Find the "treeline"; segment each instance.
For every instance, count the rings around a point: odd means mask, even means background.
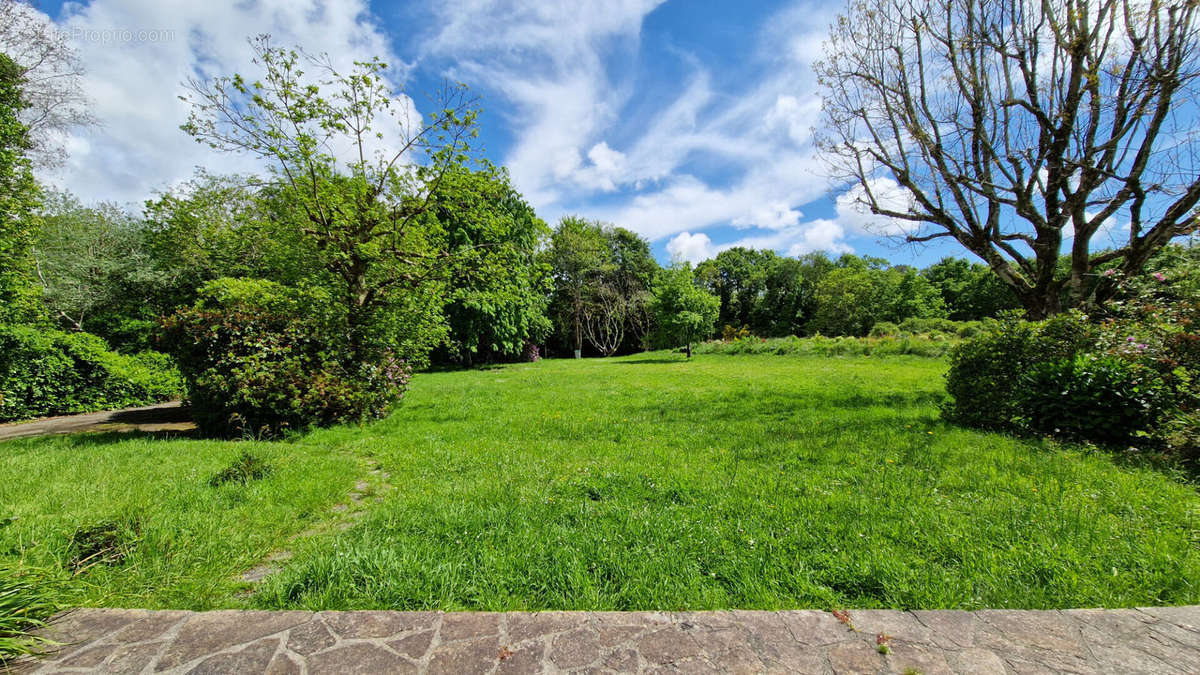
[[[600,356],[641,350],[654,345],[655,316],[650,310],[656,282],[663,273],[646,240],[627,229],[569,216],[551,230],[513,188],[502,170],[459,171],[443,182],[430,214],[456,235],[487,244],[488,270],[460,263],[452,268],[428,312],[429,333],[408,357],[440,364],[487,362],[521,358],[532,345],[548,344],[556,355],[568,355],[575,349]],[[133,352],[154,347],[158,319],[195,302],[203,284],[225,277],[266,279],[289,286],[317,283],[321,275],[311,260],[314,253],[288,223],[294,218],[276,188],[242,177],[199,174],[191,181],[150,201],[139,215],[110,202],[87,207],[67,192],[47,193],[33,249],[44,308],[63,329],[98,334],[120,351]],[[892,265],[879,258],[812,253],[793,259],[768,250],[732,248],[696,266],[693,281],[720,301],[716,323],[704,338],[727,325],[764,337],[814,334],[864,336],[876,322],[918,318],[982,319],[1017,306],[1009,290],[983,266],[951,257],[922,270]]]
[[[830,336],[866,336],[876,323],[939,318],[963,321],[979,320],[1019,306],[1013,293],[984,266],[949,257],[925,269],[891,265],[884,259],[846,254],[833,258],[817,251],[794,259],[771,251],[737,247],[725,250],[712,259],[701,262],[692,272],[694,286],[716,297],[718,310],[714,323],[701,329],[701,338],[720,336],[727,327],[761,337],[805,336],[819,333]],[[664,272],[652,256],[648,242],[626,229],[567,217],[551,236],[549,259],[554,288],[549,310],[554,328],[549,341],[553,354],[568,355],[578,349],[587,354],[608,355],[670,345],[656,328],[656,313],[650,310],[656,281]]]
[[[457,261],[422,306],[410,305],[410,319],[417,327],[405,357],[417,364],[470,364],[528,358],[536,347],[548,347],[552,355],[611,355],[670,345],[652,308],[656,286],[665,273],[644,238],[624,228],[567,216],[552,231],[514,189],[503,170],[454,171],[443,180],[428,214],[456,237],[482,245],[474,261]],[[33,248],[36,278],[47,315],[63,330],[97,334],[123,354],[156,348],[161,318],[197,302],[202,286],[222,278],[264,279],[286,286],[320,286],[324,275],[311,245],[298,236],[280,188],[244,177],[200,173],[190,181],[147,202],[140,214],[110,203],[87,206],[68,193],[50,192],[45,195]],[[792,259],[768,250],[733,248],[699,264],[692,272],[694,286],[718,298],[717,319],[697,336],[702,339],[718,335],[726,324],[765,337],[814,334],[862,336],[881,321],[900,323],[909,318],[981,319],[1017,305],[1010,292],[983,266],[950,257],[923,270],[889,265],[885,260],[847,254],[834,258],[818,252]]]
[[[1016,298],[985,266],[950,257],[922,270],[907,266],[892,266],[882,258],[845,254],[833,259],[820,251],[795,258],[782,257],[771,251],[732,248],[697,266],[697,281],[721,299],[719,325],[744,328],[761,337],[805,336],[818,333],[830,336],[865,336],[878,322],[900,323],[909,318],[946,318],[963,321],[978,320],[1018,306]]]

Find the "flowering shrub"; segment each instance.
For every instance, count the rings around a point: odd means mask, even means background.
[[[286,431],[383,417],[401,399],[411,376],[411,369],[406,362],[386,350],[359,364],[346,357],[347,351],[338,336],[347,335],[323,317],[320,309],[325,298],[262,281],[222,280],[204,287],[197,307],[181,310],[164,321],[167,345],[176,357],[186,380],[196,423],[203,432],[223,436],[274,436]]]
[[[1200,425],[1195,424],[1200,414],[1200,247],[1171,246],[1152,262],[1155,267],[1150,274],[1131,279],[1119,279],[1123,293],[1119,301],[1113,303],[1102,324],[1102,350],[1156,371],[1170,394],[1170,401],[1162,405],[1158,418],[1148,433],[1148,441],[1159,445],[1175,456],[1190,461],[1200,460]]]
[[[946,388],[952,399],[944,407],[944,414],[954,421],[976,427],[1017,430],[1113,444],[1158,447],[1181,459],[1200,459],[1200,428],[1195,424],[1200,406],[1200,285],[1195,284],[1198,266],[1194,263],[1151,272],[1135,279],[1123,279],[1111,269],[1099,275],[1121,286],[1120,298],[1093,316],[1070,312],[1036,324],[1010,316],[995,327],[959,345],[952,353]]]

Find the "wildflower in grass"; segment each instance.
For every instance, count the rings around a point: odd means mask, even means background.
[[[1155,280],[1160,282],[1164,282],[1166,280],[1166,276],[1161,272],[1156,272],[1152,275]]]

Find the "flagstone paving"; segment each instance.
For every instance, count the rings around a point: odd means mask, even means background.
[[[613,672],[870,673],[1200,673],[1200,607],[1111,610],[1017,611],[925,611],[857,610],[848,612],[800,611],[462,613],[372,611],[334,612],[76,610],[57,617],[45,634],[63,644],[41,660],[16,663],[18,673],[98,672],[113,673],[609,673]]]

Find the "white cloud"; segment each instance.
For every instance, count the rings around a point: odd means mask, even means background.
[[[803,11],[788,10],[770,20],[760,39],[761,54],[756,55],[765,76],[732,91],[714,92],[712,73],[693,62],[694,74],[678,96],[664,108],[627,151],[625,182],[640,189],[628,203],[602,208],[601,216],[654,239],[685,231],[695,233],[712,227],[731,224],[746,229],[766,229],[786,236],[750,235],[765,244],[776,242],[781,251],[806,240],[800,207],[824,196],[829,184],[811,134],[821,112],[809,60],[818,52],[792,49],[792,44],[818,45],[827,25],[824,14],[809,7]],[[721,166],[718,175],[703,181],[686,170],[696,160]],[[813,239],[803,246],[820,247]],[[837,245],[830,243],[826,250],[838,250]]]
[[[599,142],[588,151],[587,156],[591,164],[583,169],[576,178],[581,183],[593,186],[597,189],[608,192],[617,189],[616,183],[624,169],[626,158],[624,154],[609,147],[606,142]]]
[[[587,0],[570,2],[543,0],[451,0],[433,5],[441,26],[422,48],[427,56],[450,60],[450,74],[504,96],[513,109],[509,116],[517,139],[505,160],[516,185],[536,207],[549,207],[559,202],[570,188],[611,192],[620,183],[620,166],[603,166],[605,159],[616,159],[608,145],[589,163],[583,162],[584,153],[596,150],[603,132],[615,122],[630,92],[626,82],[619,81],[609,70],[609,59],[626,52],[635,53],[643,18],[665,0]]]
[[[817,251],[824,251],[832,253],[848,253],[854,251],[844,240],[846,233],[842,225],[834,221],[819,219],[763,234],[749,236],[716,246],[717,252],[736,247],[776,250],[790,256],[795,256]]]
[[[852,253],[853,249],[844,241],[846,233],[842,225],[834,221],[821,219],[810,222],[799,224],[764,234],[749,236],[715,246],[707,234],[699,233],[681,232],[668,241],[666,248],[672,260],[683,260],[694,263],[712,258],[722,251],[737,247],[777,250],[789,256],[797,256],[816,251],[823,251],[831,253]]]
[[[801,216],[801,212],[790,207],[786,202],[778,201],[761,204],[752,208],[748,214],[734,219],[731,224],[740,227],[759,227],[769,229],[782,229],[797,225]]]
[[[1092,249],[1108,247],[1120,247],[1129,244],[1131,225],[1130,221],[1119,218],[1115,214],[1105,220],[1093,235],[1089,243]],[[1069,249],[1075,236],[1074,224],[1068,221],[1062,229],[1063,245],[1064,250]],[[1089,221],[1097,216],[1098,212],[1085,211],[1085,216]]]
[[[837,219],[802,222],[802,206],[824,196],[829,186],[810,133],[821,108],[810,66],[828,22],[824,8],[800,4],[769,19],[759,37],[758,49],[745,55],[762,75],[731,82],[717,68],[685,53],[679,56],[687,71],[676,90],[635,91],[636,61],[643,22],[664,0],[450,0],[430,5],[434,21],[417,48],[425,67],[436,67],[486,93],[490,106],[501,107],[514,138],[502,163],[508,166],[515,185],[546,217],[566,211],[614,222],[655,240],[677,235],[669,245],[689,259],[735,245],[757,245],[787,252],[850,250],[844,239],[861,231],[866,219],[839,206]],[[187,76],[253,72],[246,36],[263,32],[274,34],[276,43],[331,53],[341,63],[378,55],[404,72],[413,67],[398,60],[364,0],[259,0],[249,3],[193,3],[180,0],[94,0],[86,5],[69,5],[63,28],[166,29],[175,38],[159,42],[77,43],[90,70],[86,87],[105,126],[69,139],[70,163],[52,179],[88,198],[135,200],[189,176],[195,164],[220,172],[259,170],[253,158],[208,152],[177,129],[189,110],[177,97]],[[705,229],[732,224],[746,231],[738,242],[715,246]]]
[[[679,260],[690,262],[694,264],[715,256],[717,251],[709,237],[702,233],[693,234],[688,232],[681,232],[667,243],[666,248],[673,262]]]
[[[768,123],[783,129],[794,144],[803,145],[810,140],[812,130],[819,120],[822,103],[819,97],[809,97],[802,101],[794,95],[786,94],[780,94],[776,99],[774,106],[767,116]]]
[[[787,256],[797,256],[812,252],[823,251],[834,253],[852,253],[853,249],[843,241],[846,235],[844,227],[838,222],[822,219],[805,224],[798,229],[796,241],[787,250]]]
[[[392,76],[402,76],[406,66],[393,53],[387,38],[371,18],[365,0],[261,0],[251,3],[195,2],[184,0],[94,0],[86,5],[68,4],[59,26],[71,36],[88,70],[83,84],[100,127],[77,133],[66,142],[70,153],[66,167],[42,177],[89,199],[140,201],[152,192],[188,177],[197,164],[218,172],[250,171],[262,168],[253,158],[210,151],[187,137],[178,127],[187,119],[188,105],[178,99],[185,78],[259,72],[252,64],[248,36],[269,32],[280,46],[301,46],[311,53],[328,52],[338,67],[347,68],[353,61],[378,56],[394,66]]]
[[[721,225],[734,224],[739,227],[778,230],[798,225],[801,214],[793,205],[810,203],[826,194],[826,181],[820,174],[816,154],[791,153],[749,169],[726,185],[710,185],[691,175],[681,174],[667,181],[662,187],[640,193],[624,204],[591,210],[594,216],[629,228],[653,240],[684,231],[694,232]]]
[[[425,42],[424,53],[446,61],[448,72],[507,100],[515,142],[505,158],[516,186],[544,215],[568,211],[613,222],[655,240],[684,232],[696,234],[710,227],[733,224],[739,228],[797,232],[802,215],[799,207],[823,196],[828,186],[810,133],[821,112],[810,63],[829,24],[826,9],[806,5],[789,8],[766,21],[757,49],[741,57],[754,60],[760,76],[717,83],[721,71],[690,54],[675,52],[686,74],[675,91],[661,85],[654,91],[635,91],[637,54],[643,21],[660,4],[659,0],[584,1],[522,0],[500,4],[494,0],[454,0],[435,6],[444,24]]]

